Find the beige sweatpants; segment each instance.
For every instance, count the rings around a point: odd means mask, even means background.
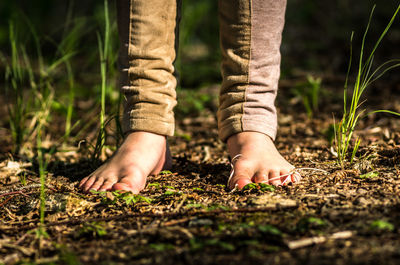
[[[286,4],[286,0],[219,0],[220,41],[222,52],[222,63],[221,70],[223,79],[220,92],[220,104],[218,112],[219,137],[224,141],[231,135],[245,131],[254,131],[263,133],[274,139],[276,135],[277,125],[276,110],[274,104],[280,72],[280,48]],[[137,131],[146,131],[168,136],[174,135],[174,120],[173,109],[176,104],[176,82],[173,63],[176,57],[176,48],[179,19],[179,0],[118,0],[117,4],[120,41],[121,89],[125,97],[125,102],[123,120],[124,132]]]

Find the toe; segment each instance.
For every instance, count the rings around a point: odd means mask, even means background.
[[[94,176],[90,176],[82,186],[82,190],[86,192],[88,192],[91,187],[95,182],[97,178]]]
[[[79,184],[79,188],[82,188],[85,184],[89,178],[90,177],[86,177],[82,179]]]
[[[104,178],[100,177],[98,178],[97,178],[95,182],[94,181],[93,185],[86,190],[90,191],[88,190],[94,190],[98,191],[101,186],[102,186],[104,182]]]
[[[235,178],[230,182],[233,183],[228,186],[232,189],[234,189],[236,186],[239,190],[240,189],[253,182],[247,177],[237,177],[239,178]]]
[[[280,173],[282,185],[286,185],[292,182],[294,183],[299,181],[301,177],[300,176],[297,172],[293,172],[293,168],[289,169],[282,169]]]
[[[117,181],[110,180],[106,180],[101,186],[99,189],[99,191],[106,191],[111,189],[112,187],[116,182]]]
[[[229,181],[228,186],[230,189],[234,189],[236,187],[239,189],[241,189],[248,184],[253,183],[252,179],[254,175],[254,166],[250,162],[243,159],[244,160],[239,160],[235,163],[234,168],[233,175]]]
[[[116,190],[129,191],[135,194],[137,194],[145,187],[146,179],[147,178],[140,178],[136,177],[139,175],[130,175],[123,178],[122,178],[116,183],[112,186],[112,190]]]
[[[120,191],[128,191],[134,193],[132,194],[137,194],[141,191],[132,185],[125,183],[117,182],[119,183],[114,184],[111,189],[113,190]]]
[[[295,173],[291,174],[291,178],[292,182],[297,183],[295,182],[299,182],[302,178],[302,176],[297,172],[293,172]]]
[[[282,184],[281,181],[280,175],[280,171],[275,169],[271,169],[269,172],[268,177],[269,175],[269,183],[273,185],[278,186]]]
[[[253,182],[258,183],[267,183],[268,185],[268,171],[260,171],[256,173],[253,178]]]

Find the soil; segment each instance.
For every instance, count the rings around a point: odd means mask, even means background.
[[[148,178],[148,185],[140,196],[122,195],[110,192],[98,194],[82,194],[77,187],[79,180],[94,170],[100,164],[89,159],[89,145],[84,145],[60,148],[52,157],[48,166],[45,225],[40,229],[39,202],[40,187],[37,166],[29,157],[9,155],[10,142],[5,129],[1,129],[2,155],[0,182],[0,263],[9,264],[400,264],[400,120],[386,115],[373,115],[364,119],[357,128],[356,135],[361,137],[362,143],[354,163],[347,163],[344,168],[338,166],[328,138],[332,114],[341,110],[340,89],[342,81],[323,77],[327,95],[321,96],[320,110],[311,118],[307,117],[300,102],[291,96],[290,89],[295,80],[282,80],[279,98],[279,133],[276,143],[282,155],[297,167],[303,178],[300,183],[277,187],[255,186],[243,191],[229,191],[225,186],[230,170],[229,160],[223,144],[217,138],[215,114],[206,108],[197,117],[183,117],[177,121],[176,136],[169,139],[174,161],[173,169]],[[372,94],[383,86],[390,92],[377,93],[366,105],[400,111],[400,95],[389,91],[395,91],[395,84],[388,82],[370,89]],[[386,101],[388,94],[394,100]]]

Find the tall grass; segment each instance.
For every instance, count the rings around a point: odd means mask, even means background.
[[[311,75],[307,75],[307,81],[299,84],[294,87],[293,92],[297,97],[301,98],[304,107],[306,111],[309,118],[312,118],[316,111],[317,113],[320,100],[321,88],[321,82],[322,82],[321,78],[316,78]]]
[[[31,144],[29,153],[32,153],[32,160],[37,163],[40,182],[40,196],[39,217],[41,225],[37,234],[40,240],[42,236],[46,234],[43,227],[45,220],[46,197],[47,167],[52,155],[55,151],[55,147],[49,148],[43,145],[43,141],[48,135],[48,131],[52,117],[52,108],[54,104],[54,84],[56,80],[58,72],[63,65],[67,64],[67,69],[72,66],[68,62],[75,53],[69,52],[67,53],[59,52],[58,56],[51,61],[45,61],[42,55],[40,39],[32,24],[26,19],[26,24],[29,29],[30,36],[34,39],[35,47],[32,49],[37,52],[29,55],[28,51],[20,37],[13,21],[9,23],[9,34],[11,57],[9,60],[5,59],[6,65],[6,94],[12,96],[7,107],[8,108],[10,128],[14,143],[14,151],[16,154],[25,153],[24,143]]]
[[[360,106],[364,103],[361,98],[366,89],[370,85],[388,71],[399,66],[400,66],[400,60],[390,60],[377,67],[375,70],[372,70],[375,53],[385,35],[386,35],[393,23],[400,9],[400,5],[399,5],[391,18],[391,19],[373,47],[370,53],[365,57],[365,47],[367,34],[369,30],[375,8],[375,5],[371,12],[367,26],[363,36],[359,58],[357,74],[350,97],[348,97],[348,83],[349,75],[352,63],[353,50],[350,51],[350,59],[347,76],[344,89],[344,112],[341,120],[337,126],[335,124],[335,147],[337,154],[337,163],[343,167],[349,152],[349,149],[353,140],[353,133],[359,120],[365,116],[374,113],[383,112],[398,115],[400,114],[396,112],[387,110],[375,110],[365,115],[365,109],[360,110]],[[356,137],[350,160],[352,164],[362,139]],[[351,34],[351,48],[352,45],[354,33]]]
[[[109,15],[108,4],[107,0],[104,0],[104,35],[102,40],[101,32],[97,32],[98,47],[99,53],[100,62],[101,84],[101,96],[100,127],[100,131],[97,140],[94,153],[94,158],[98,158],[101,154],[103,148],[105,144],[106,135],[105,124],[106,126],[105,118],[106,108],[105,110],[106,104],[107,74],[107,70],[108,60],[110,52],[110,26]]]
[[[26,72],[21,65],[21,60],[20,55],[22,50],[18,47],[17,40],[17,33],[12,22],[9,25],[9,36],[11,52],[11,59],[10,63],[6,65],[5,79],[6,79],[5,91],[8,98],[12,97],[13,104],[8,104],[7,107],[12,138],[14,143],[14,153],[19,153],[26,130],[25,126],[27,109],[30,103],[24,100],[23,91],[20,89],[26,77]]]

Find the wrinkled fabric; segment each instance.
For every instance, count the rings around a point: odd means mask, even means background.
[[[176,79],[174,75],[175,70],[173,64],[176,57],[175,49],[178,13],[178,5],[177,0],[117,0],[118,21],[120,36],[120,65],[121,73],[120,82],[121,90],[124,95],[123,129],[125,133],[132,131],[145,131],[170,136],[174,135],[174,119],[173,108],[176,104]]]
[[[223,79],[220,92],[220,106],[217,114],[220,139],[226,141],[231,135],[245,131],[254,131],[263,133],[274,139],[276,135],[277,125],[276,109],[274,105],[280,73],[280,48],[286,4],[286,0],[219,0],[220,41],[222,52],[221,74]],[[133,0],[127,1],[117,0],[120,40],[121,90],[125,97],[125,103],[123,123],[125,132],[136,131],[146,131],[169,136],[174,134],[174,123],[173,108],[176,104],[176,73],[173,65],[176,55],[180,4],[175,0]]]
[[[218,113],[218,124],[220,138],[224,141],[231,135],[245,131],[254,131],[263,133],[275,140],[277,125],[276,109],[274,103],[276,97],[280,72],[280,48],[286,5],[286,0],[220,0],[219,16],[220,22],[220,34],[222,54],[222,72],[223,80],[220,95],[220,105]]]

